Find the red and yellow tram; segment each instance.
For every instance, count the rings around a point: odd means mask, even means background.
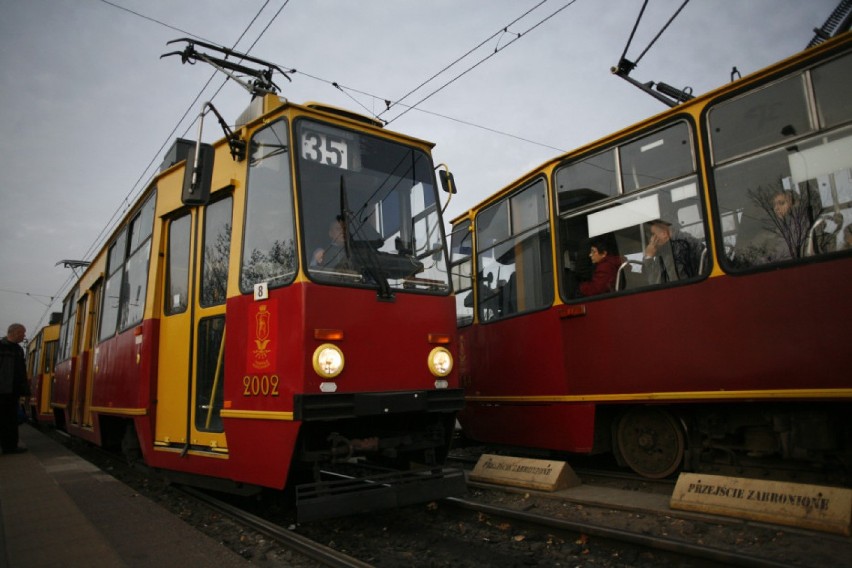
[[[851,463],[852,361],[848,349],[852,312],[852,132],[852,34],[847,33],[593,143],[544,163],[453,221],[451,254],[459,330],[461,378],[467,397],[459,418],[467,437],[481,441],[581,453],[614,452],[620,463],[647,477],[664,477],[682,467],[695,468],[701,459],[723,456],[731,463],[757,456],[804,460],[826,466]]]
[[[54,379],[54,370],[60,327],[59,314],[53,314],[49,324],[41,329],[27,344],[27,367],[30,391],[26,406],[29,419],[35,423],[53,423],[54,419],[53,411],[50,405]]]
[[[156,176],[65,298],[52,403],[58,423],[71,434],[101,445],[119,446],[176,479],[241,492],[284,487],[299,481],[322,485],[322,498],[337,497],[334,506],[300,503],[300,518],[347,512],[346,497],[352,510],[433,498],[457,492],[464,484],[459,472],[441,469],[463,399],[455,368],[455,316],[431,143],[386,130],[375,120],[318,104],[299,105],[268,93],[257,96],[229,136],[209,146],[178,140]],[[339,491],[322,474],[343,466],[380,466],[377,482]],[[405,472],[404,484],[397,487],[392,472]],[[370,497],[353,497],[359,488],[370,491]]]

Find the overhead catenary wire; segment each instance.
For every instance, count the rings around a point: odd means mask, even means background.
[[[418,106],[524,36],[576,2],[572,0],[515,37],[505,45],[499,46],[491,53],[412,105],[406,105],[401,102],[494,38],[508,31],[508,27],[517,22],[547,1],[543,0],[533,7],[493,34],[463,55],[459,57],[393,103],[388,102],[388,110],[395,106],[403,106],[405,110],[386,123],[391,122],[414,110],[533,144],[542,146],[559,151],[563,149],[531,140],[523,137],[442,114],[418,108]],[[218,72],[214,71],[163,142],[104,227],[87,250],[83,258],[87,258],[97,251],[105,237],[144,189],[147,183],[140,188],[143,179],[151,177],[149,171],[193,109]],[[157,24],[203,41],[209,41],[195,34],[126,8],[108,0],[100,0],[105,4]],[[372,94],[343,86],[335,82],[325,80],[307,73],[294,70],[294,72],[329,84],[346,94],[346,89],[367,96],[379,98]],[[290,1],[285,1],[245,53],[249,53],[263,36]],[[234,49],[254,24],[271,0],[267,0],[254,17],[234,44]],[[64,292],[76,279],[70,276],[57,292],[56,297],[61,297]],[[212,96],[211,100],[218,94],[227,82],[227,77]],[[194,121],[186,127],[185,134],[192,126]],[[46,311],[41,320],[48,315]]]
[[[218,72],[214,71],[163,142],[127,194],[84,254],[85,259],[98,250],[103,240],[134,201],[140,195],[147,183],[140,188],[140,184],[146,177],[150,180],[151,176],[149,172],[184,121],[191,112]],[[107,0],[101,0],[103,3],[183,34],[203,40],[200,36],[131,10]],[[239,44],[258,19],[271,0],[266,0],[235,42],[234,49]],[[269,21],[252,44],[247,53],[255,46],[289,2],[286,0]],[[77,278],[70,274],[65,281],[59,288],[53,298],[62,298],[67,290]],[[50,310],[52,301],[39,320],[36,327],[41,327]],[[215,98],[228,79],[226,78],[211,98]],[[188,131],[192,127],[193,121],[184,132]]]
[[[446,71],[492,40],[492,39],[501,34],[514,24],[548,1],[549,0],[543,0],[485,39],[462,55],[458,57],[450,63],[409,91],[396,101],[389,104],[386,110],[378,115],[379,117],[396,105],[401,103],[414,93]]]
[[[142,191],[139,187],[143,179],[150,178],[149,172],[152,166],[157,162],[163,151],[173,139],[180,126],[193,110],[207,88],[216,76],[218,72],[214,71],[194,98],[174,127],[167,136],[159,148],[154,152],[153,156],[105,226],[84,254],[86,258],[97,250],[104,236],[112,227],[114,223],[135,200]],[[125,8],[106,0],[100,0],[105,3],[166,27],[202,40],[204,38]],[[236,41],[232,49],[236,47],[259,17],[271,0],[267,0],[261,7]],[[247,52],[251,50],[267,30],[271,24],[290,1],[286,0],[259,35]],[[229,79],[227,77],[210,98],[214,99]],[[184,129],[184,135],[191,129],[194,121]]]
[[[516,42],[575,3],[578,0],[571,0],[526,30],[520,33],[505,45],[497,48],[492,52],[440,86],[393,118],[387,121],[388,124],[392,123],[418,106],[459,79]]]

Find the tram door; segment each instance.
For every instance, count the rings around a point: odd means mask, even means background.
[[[227,443],[220,415],[224,380],[224,341],[226,330],[225,306],[230,252],[230,235],[232,223],[232,198],[228,196],[203,206],[186,210],[167,220],[164,225],[165,268],[160,282],[163,289],[159,349],[155,443],[159,447],[178,447],[195,451],[221,453],[227,452]]]
[[[72,353],[76,354],[78,363],[75,369],[75,376],[73,382],[73,392],[70,422],[78,427],[92,428],[91,407],[91,389],[94,353],[93,348],[94,328],[97,317],[98,295],[100,287],[100,282],[88,292],[82,295],[77,304],[76,328]]]

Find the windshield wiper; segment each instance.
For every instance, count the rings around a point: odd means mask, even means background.
[[[345,178],[341,174],[340,181],[340,221],[342,226],[346,256],[350,260],[354,251],[357,255],[360,265],[374,281],[378,287],[378,296],[380,300],[391,300],[393,296],[389,283],[383,272],[378,254],[373,248],[372,242],[367,238],[353,240],[353,235],[360,234],[365,237],[361,232],[364,222],[354,225],[354,231],[349,228],[356,220],[348,205],[348,198],[345,186]]]

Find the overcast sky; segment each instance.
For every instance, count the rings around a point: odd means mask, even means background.
[[[0,173],[0,330],[21,321],[32,337],[51,311],[60,311],[72,271],[55,264],[62,259],[91,259],[107,230],[149,180],[174,136],[195,137],[193,122],[204,101],[211,100],[231,124],[249,102],[249,95],[231,80],[213,97],[225,78],[220,73],[193,104],[214,71],[208,65],[181,65],[179,57],[160,59],[160,55],[176,48],[165,42],[189,35],[231,48],[249,28],[235,49],[297,71],[290,82],[278,76],[283,96],[295,102],[320,101],[363,113],[384,111],[384,99],[396,101],[497,32],[507,29],[383,115],[391,129],[435,142],[434,161],[448,163],[460,188],[445,216],[449,220],[545,160],[664,110],[659,102],[609,72],[621,57],[643,0],[289,0],[4,0],[0,0]],[[744,75],[803,49],[834,8],[838,0],[691,0],[631,73],[639,81],[662,81],[700,94],[729,81],[733,65]],[[634,61],[680,6],[683,0],[650,0],[626,57]],[[404,114],[405,104],[414,105],[481,61],[479,65]],[[206,122],[206,140],[221,136],[213,120]]]

